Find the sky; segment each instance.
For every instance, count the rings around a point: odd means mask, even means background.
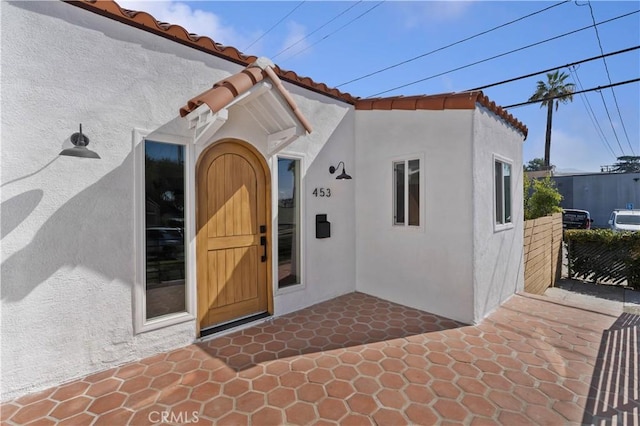
[[[237,48],[247,55],[265,56],[282,68],[362,98],[459,92],[553,68],[569,74],[567,81],[576,84],[576,92],[640,78],[640,49],[568,67],[564,65],[640,45],[640,1],[570,1],[548,2],[526,1],[328,1],[120,1],[124,8],[147,11],[162,21],[181,25],[192,33],[209,36],[217,42]],[[614,164],[622,155],[640,155],[640,81],[575,95],[572,102],[560,105],[553,118],[551,162],[559,172],[599,172],[602,166]],[[507,109],[529,128],[528,137],[523,146],[523,162],[544,156],[546,108],[533,104]],[[504,107],[528,101],[535,90],[537,81],[547,79],[544,73],[482,90],[491,100]]]

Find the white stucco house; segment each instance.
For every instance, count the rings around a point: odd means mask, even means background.
[[[2,49],[1,242],[1,376],[2,401],[191,342],[239,323],[287,313],[355,290],[467,323],[477,322],[523,286],[522,147],[528,129],[480,92],[371,99],[361,99],[277,67],[267,59],[245,56],[237,50],[188,33],[183,27],[160,23],[147,13],[124,10],[109,1],[1,2]],[[87,148],[101,157],[87,159]]]

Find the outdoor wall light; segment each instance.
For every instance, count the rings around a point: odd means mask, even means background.
[[[82,133],[82,126],[80,123],[79,127],[79,131],[71,135],[70,140],[74,147],[65,149],[58,154],[64,156],[69,156],[87,158],[94,158],[99,159],[101,158],[97,153],[90,150],[85,146],[89,144],[89,138]]]
[[[346,173],[345,168],[344,162],[340,161],[336,167],[332,166],[330,166],[329,170],[330,174],[334,174],[340,166],[342,163],[343,170],[341,174],[336,177],[336,179],[342,180],[343,179],[352,179],[352,177]]]

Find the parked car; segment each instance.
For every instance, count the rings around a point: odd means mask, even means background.
[[[146,240],[147,256],[164,259],[173,259],[182,258],[184,255],[184,236],[181,228],[163,227],[151,227],[146,229]]]
[[[585,210],[571,209],[564,209],[563,212],[563,229],[590,229],[593,221],[590,216],[589,212]]]
[[[640,210],[629,210],[617,209],[612,212],[608,223],[611,229],[615,231],[640,231]]]

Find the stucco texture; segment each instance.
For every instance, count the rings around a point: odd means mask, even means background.
[[[473,221],[472,215],[472,110],[444,111],[359,111],[356,120],[356,153],[358,178],[356,192],[357,230],[357,290],[399,303],[431,312],[464,322],[473,321],[472,262]],[[424,175],[420,195],[424,208],[423,224],[417,229],[394,226],[392,207],[392,164],[395,159],[419,158],[423,159],[420,173]]]
[[[2,400],[7,399],[193,342],[196,337],[194,320],[135,335],[133,325],[136,252],[134,219],[134,162],[132,135],[134,129],[154,130],[176,118],[181,105],[216,82],[243,67],[61,2],[2,2],[2,168],[2,293]],[[298,291],[275,296],[276,315],[355,290],[354,185],[336,189],[326,204],[309,196],[311,186],[334,184],[327,168],[343,159],[349,166],[354,162],[352,106],[287,84],[304,115],[313,119],[314,132],[286,148],[304,156],[306,165],[304,225],[307,229],[305,285]],[[216,138],[239,137],[253,143],[264,153],[265,136],[249,118],[234,110]],[[70,146],[70,136],[81,122],[91,148],[100,154],[101,160],[57,156],[62,149]],[[328,241],[316,242],[311,231],[316,213],[328,213],[335,221],[335,236]]]
[[[473,238],[474,298],[474,321],[477,322],[494,310],[515,292],[524,290],[523,245],[523,197],[522,136],[516,132],[502,120],[481,107],[474,111],[473,178],[473,222],[474,234]],[[496,158],[510,161],[511,167],[512,226],[502,228],[495,226],[494,162]]]

